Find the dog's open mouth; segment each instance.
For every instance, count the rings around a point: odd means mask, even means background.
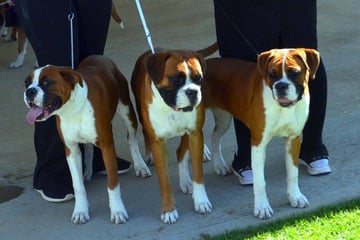
[[[292,101],[289,99],[285,97],[281,97],[277,99],[277,101],[281,107],[288,107],[296,104],[297,101]]]
[[[59,98],[55,98],[53,102],[43,108],[38,106],[30,101],[28,104],[30,108],[30,109],[27,115],[26,116],[27,121],[31,124],[34,124],[36,120],[40,120],[45,119],[53,112],[61,106],[61,99]]]

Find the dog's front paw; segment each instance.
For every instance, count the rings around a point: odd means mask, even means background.
[[[74,209],[71,219],[72,222],[76,224],[83,224],[90,220],[90,218],[89,213],[87,209],[79,210]]]
[[[168,212],[163,212],[165,213],[161,214],[161,221],[167,224],[174,224],[177,220],[179,217],[179,215],[176,209],[173,210]]]
[[[180,179],[180,187],[183,193],[188,194],[192,194],[193,192],[193,184],[191,179]]]
[[[269,203],[267,202],[265,202],[261,204],[255,204],[254,211],[254,216],[260,219],[270,219],[272,216],[274,212]]]
[[[298,193],[300,194],[294,196],[290,195],[289,196],[289,200],[292,207],[297,208],[305,208],[309,206],[310,204],[306,196],[301,193]]]
[[[125,223],[128,219],[128,215],[126,210],[125,208],[121,208],[116,210],[111,210],[111,213],[110,220],[112,223],[119,224]]]
[[[16,62],[12,62],[9,66],[10,69],[16,69],[22,67],[23,63],[21,62],[14,61]]]
[[[193,192],[194,208],[196,212],[206,215],[210,213],[212,209],[212,206],[209,200],[206,192],[205,187],[203,184],[199,184],[194,182],[193,185]]]

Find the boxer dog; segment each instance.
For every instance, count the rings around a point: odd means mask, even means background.
[[[310,99],[308,81],[314,78],[320,61],[319,53],[312,49],[274,49],[260,54],[256,63],[228,58],[214,58],[206,60],[207,69],[203,83],[202,93],[205,107],[211,109],[215,120],[215,126],[212,135],[212,155],[215,171],[223,176],[231,172],[226,164],[221,153],[221,139],[229,127],[232,117],[241,120],[251,131],[251,156],[254,181],[253,185],[254,195],[254,215],[261,219],[271,218],[273,211],[267,197],[265,186],[264,168],[267,144],[274,137],[285,137],[285,158],[287,173],[287,194],[292,207],[304,208],[309,205],[309,201],[301,192],[298,185],[298,160],[301,142],[301,134],[308,117]]]
[[[137,122],[136,115],[130,100],[128,84],[126,79],[111,60],[101,56],[89,56],[82,61],[76,70],[66,67],[48,65],[35,70],[25,79],[26,89],[24,93],[25,104],[30,108],[27,118],[30,123],[37,121],[43,121],[56,114],[57,126],[59,134],[65,145],[65,151],[73,182],[75,197],[75,206],[71,219],[74,223],[81,224],[89,220],[88,202],[83,181],[81,153],[79,149],[78,143],[92,143],[101,149],[102,155],[107,173],[109,202],[111,214],[111,221],[117,224],[127,222],[128,215],[122,200],[118,178],[116,156],[111,123],[116,111],[123,120],[127,128],[129,144],[136,171],[144,177],[152,175],[141,156],[136,138]]]
[[[27,53],[27,47],[28,41],[26,36],[22,28],[18,26],[17,27],[13,27],[11,35],[6,37],[5,41],[10,41],[11,37],[16,37],[17,35],[18,43],[18,48],[17,46],[18,54],[16,60],[10,63],[9,68],[13,69],[22,67],[25,57]],[[2,31],[5,31],[1,34],[3,34],[7,33],[6,22],[6,17],[5,11],[13,11],[15,10],[11,9],[15,7],[15,1],[11,0],[0,0],[0,7],[2,8],[4,19]],[[17,17],[16,13],[12,13],[13,18],[17,18]],[[16,21],[18,20],[13,20]]]
[[[202,128],[204,121],[204,107],[202,103],[201,85],[204,77],[205,63],[202,56],[210,55],[212,50],[218,46],[214,45],[198,52],[178,50],[159,50],[154,54],[147,52],[140,56],[135,65],[131,80],[131,85],[135,98],[137,111],[143,130],[147,156],[151,151],[158,177],[162,202],[161,207],[161,221],[167,224],[173,224],[179,218],[170,184],[168,169],[168,153],[166,147],[166,140],[173,137],[182,136],[184,142],[189,145],[193,174],[193,180],[191,180],[190,174],[180,175],[180,187],[184,193],[192,194],[195,211],[202,214],[207,214],[211,212],[212,206],[208,198],[205,188],[203,176],[203,152],[204,144]],[[179,148],[177,152],[178,165],[187,168],[187,161],[183,161],[189,156]]]

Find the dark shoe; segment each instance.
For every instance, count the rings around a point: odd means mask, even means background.
[[[252,185],[253,183],[253,172],[251,168],[249,167],[242,168],[240,169],[235,169],[234,167],[232,168],[234,173],[238,178],[241,185]]]
[[[118,169],[118,174],[123,174],[129,172],[131,169],[133,164],[130,162],[121,158],[117,157]],[[95,173],[106,174],[106,170],[103,164],[100,165],[98,165],[96,169],[94,165],[94,167],[93,172]]]

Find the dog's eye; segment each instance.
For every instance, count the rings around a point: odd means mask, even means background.
[[[290,70],[289,70],[287,74],[290,79],[294,79],[298,78],[301,72],[297,70],[293,69],[292,69]]]
[[[176,86],[180,86],[183,85],[186,79],[186,76],[184,74],[180,73],[181,74],[178,74],[174,76],[170,76],[168,77],[171,83]]]
[[[278,78],[277,73],[274,71],[270,71],[268,74],[269,79],[272,81],[276,81]]]
[[[201,84],[202,80],[202,76],[198,75],[193,77],[193,82],[196,84]]]

